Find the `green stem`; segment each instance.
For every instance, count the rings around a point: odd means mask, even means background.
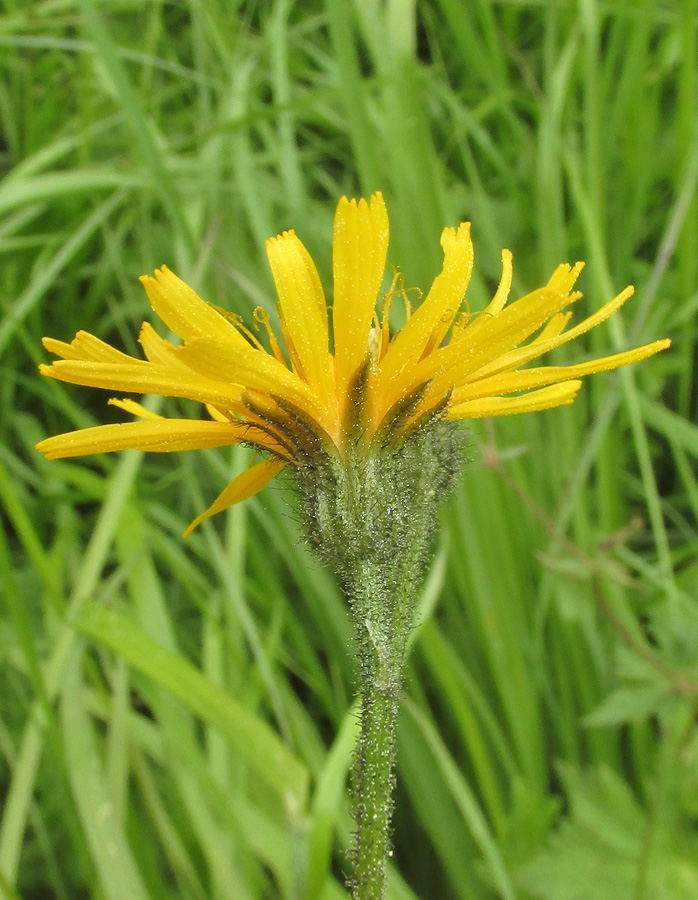
[[[381,900],[384,896],[387,859],[391,854],[390,827],[393,805],[395,739],[398,703],[397,698],[387,693],[364,693],[362,697],[361,730],[354,767],[354,787],[357,804],[355,815],[357,826],[354,854],[354,873],[352,892],[353,900]]]
[[[391,837],[397,716],[413,604],[409,598],[415,594],[400,583],[387,586],[382,565],[364,559],[354,579],[352,604],[357,644],[357,668],[361,701],[361,729],[352,770],[352,784],[355,803],[354,816],[357,826],[353,851],[354,875],[351,883],[353,900],[384,900],[387,862],[392,853]],[[412,567],[408,565],[402,574],[409,579]]]
[[[352,900],[380,900],[384,899],[387,860],[391,855],[391,822],[393,807],[395,741],[400,687],[402,680],[402,654],[384,654],[371,629],[361,624],[365,639],[360,642],[358,661],[361,685],[361,731],[356,750],[352,778],[355,803],[354,815],[357,827],[353,852],[354,872],[352,887]],[[391,643],[398,636],[394,634],[386,635]]]

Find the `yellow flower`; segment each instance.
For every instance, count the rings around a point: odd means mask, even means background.
[[[566,330],[572,312],[566,311],[581,295],[571,291],[583,264],[559,266],[545,286],[506,306],[512,275],[512,254],[502,251],[503,273],[496,294],[484,311],[473,315],[461,310],[474,261],[469,222],[442,232],[444,263],[425,300],[412,312],[398,273],[389,291],[383,294],[379,319],[375,309],[384,277],[389,229],[383,197],[376,192],[370,202],[341,199],[334,218],[332,340],[325,297],[313,260],[293,230],[267,241],[267,252],[280,302],[278,308],[285,354],[262,309],[255,310],[255,322],[266,328],[269,350],[235,317],[210,306],[166,267],[141,278],[154,311],[183,342],[175,347],[144,322],[139,338],[147,360],[131,358],[84,331],[69,344],[46,337],[43,345],[61,359],[41,368],[42,374],[67,382],[118,391],[189,398],[206,405],[211,420],[170,419],[157,416],[133,400],[115,399],[108,401],[143,421],[105,425],[48,438],[36,446],[51,459],[133,448],[164,452],[246,443],[268,455],[231,482],[208,510],[192,523],[187,534],[202,520],[255,493],[287,465],[300,467],[321,453],[343,455],[359,442],[367,453],[374,444],[403,435],[435,415],[456,419],[524,413],[571,403],[581,384],[579,377],[644,359],[669,346],[669,339],[573,366],[520,367],[591,329],[613,314],[634,292],[630,286],[586,320]],[[387,320],[392,300],[397,294],[404,298],[409,318],[400,331],[391,338]]]

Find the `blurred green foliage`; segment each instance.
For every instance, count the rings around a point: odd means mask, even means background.
[[[0,205],[0,895],[10,899],[332,900],[343,897],[344,852],[352,829],[344,783],[356,731],[347,611],[331,576],[300,542],[292,496],[279,485],[203,527],[182,545],[181,530],[248,461],[245,449],[147,457],[135,453],[48,464],[31,448],[41,436],[119,418],[102,393],[39,379],[43,334],[69,341],[81,327],[135,354],[138,326],[150,310],[136,277],[165,262],[214,303],[246,316],[275,302],[262,241],[285,228],[297,228],[330,288],[332,214],[339,195],[384,191],[391,219],[390,261],[403,267],[407,284],[427,288],[440,266],[441,227],[472,219],[477,268],[467,300],[480,310],[498,279],[501,247],[513,250],[517,295],[543,283],[558,262],[587,259],[580,313],[595,309],[631,281],[637,297],[592,339],[588,350],[617,349],[669,335],[674,348],[635,370],[596,377],[573,407],[473,426],[462,485],[448,504],[416,625],[400,731],[391,899],[689,900],[698,896],[698,658],[698,501],[695,367],[698,249],[697,0],[560,0],[554,4],[519,0],[273,0],[5,0],[0,19],[0,114],[2,118]],[[582,345],[559,351],[557,362],[580,357]],[[160,408],[190,415],[188,405],[166,400]]]

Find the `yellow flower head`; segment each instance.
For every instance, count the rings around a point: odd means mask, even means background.
[[[255,310],[255,321],[266,328],[269,350],[240,321],[208,304],[166,267],[141,278],[154,311],[183,342],[175,347],[144,322],[139,338],[146,360],[132,358],[87,333],[79,332],[70,345],[47,337],[43,345],[61,359],[41,369],[42,374],[67,382],[118,391],[189,398],[206,405],[210,420],[162,418],[128,398],[108,401],[142,420],[101,426],[48,438],[36,446],[51,459],[130,449],[166,452],[246,443],[268,456],[231,482],[208,510],[193,522],[187,533],[202,520],[257,492],[286,465],[301,468],[327,453],[341,458],[359,445],[364,453],[404,437],[436,417],[450,420],[531,412],[572,402],[581,384],[579,377],[644,359],[669,346],[669,339],[573,366],[520,367],[591,329],[614,313],[634,292],[630,286],[589,318],[568,329],[569,307],[582,295],[571,291],[583,264],[559,266],[546,285],[507,306],[513,259],[508,249],[502,252],[503,275],[494,297],[484,311],[474,316],[461,310],[474,262],[469,222],[442,231],[443,267],[423,302],[412,312],[398,273],[389,291],[381,295],[388,244],[388,219],[382,195],[376,192],[369,202],[341,199],[335,215],[333,253],[334,291],[330,331],[327,305],[315,264],[293,230],[267,241],[267,252],[279,298],[278,310],[285,352],[274,334],[264,310]],[[398,293],[404,296],[409,316],[401,331],[391,337],[388,322],[391,301]],[[382,295],[379,319],[375,301]]]

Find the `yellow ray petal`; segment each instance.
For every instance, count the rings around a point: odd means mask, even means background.
[[[50,352],[66,360],[75,360],[113,362],[132,361],[131,357],[85,331],[79,331],[70,344],[47,337],[42,339],[43,346]]]
[[[501,254],[502,262],[502,275],[496,293],[484,311],[484,316],[492,316],[496,315],[503,309],[506,304],[511,286],[513,274],[513,254],[507,249],[503,249]]]
[[[216,378],[283,398],[304,409],[323,426],[327,423],[326,410],[318,404],[316,396],[309,386],[266,352],[256,351],[241,354],[231,353],[229,349],[217,342],[204,339],[195,339],[177,349],[183,360],[194,370],[207,378]]]
[[[207,411],[213,420],[224,423],[231,420],[219,409],[211,404],[206,404]],[[241,406],[241,410],[245,408]]]
[[[269,459],[252,466],[231,481],[210,507],[190,524],[184,533],[183,537],[187,538],[201,522],[239,502],[246,500],[258,492],[276,475],[285,467],[286,462],[276,459]]]
[[[438,324],[433,330],[419,359],[425,358],[435,350],[439,348],[454,323],[454,316],[452,310],[447,310]]]
[[[578,337],[600,324],[616,312],[634,293],[634,287],[629,285],[613,299],[607,303],[596,312],[560,336],[556,346]]]
[[[431,371],[428,365],[418,375],[422,381],[427,373],[433,380],[437,388],[461,383],[474,372],[524,341],[552,316],[582,295],[557,294],[544,287],[535,291],[516,301],[497,315],[489,319],[481,317],[471,325],[467,326],[462,336],[451,351],[451,344],[436,352],[443,355],[434,359]]]
[[[573,267],[566,263],[561,264],[558,266],[549,280],[547,287],[552,290],[559,293],[565,294],[570,292],[583,268],[584,268],[584,262],[577,262]]]
[[[479,331],[483,328],[485,323],[491,320],[500,313],[506,304],[511,286],[513,274],[513,256],[509,250],[505,249],[502,252],[502,275],[496,293],[486,308],[480,313],[474,314],[463,328],[454,329],[452,339],[459,340],[464,336],[465,331],[469,331],[469,340],[474,342]]]
[[[470,236],[470,223],[462,223],[457,231],[453,228],[445,228],[441,237],[441,245],[444,251],[444,261],[442,271],[435,279],[427,297],[409,319],[390,345],[386,354],[380,365],[380,372],[376,390],[380,392],[396,378],[409,361],[418,362],[434,331],[445,316],[454,317],[460,307],[470,279],[473,263],[473,248]]]
[[[619,309],[634,294],[634,288],[629,286],[601,308],[568,331],[563,330],[572,313],[559,314],[553,317],[537,338],[528,345],[501,355],[502,356],[478,370],[474,377],[488,377],[496,373],[508,371],[521,366],[582,335],[603,322]]]
[[[170,368],[132,359],[129,363],[91,363],[83,361],[59,360],[50,365],[39,366],[41,374],[64,382],[110,390],[185,398],[226,407],[238,403],[243,387],[237,384],[216,382],[200,376],[193,372],[179,372]]]
[[[382,195],[376,192],[368,203],[363,199],[350,201],[345,197],[340,200],[335,214],[333,249],[333,270],[334,284],[333,317],[335,372],[338,396],[342,398],[346,396],[350,383],[366,356],[376,300],[383,280],[389,237],[388,217]]]
[[[183,358],[181,345],[176,347],[158,335],[149,323],[144,322],[139,336],[139,340],[149,361],[158,365],[166,367],[178,373],[185,373],[185,377],[191,378],[194,370]],[[232,398],[226,404],[227,409],[241,415],[245,414],[245,407]],[[222,418],[218,421],[230,421],[221,413]],[[228,352],[234,352],[228,348]]]
[[[158,414],[149,410],[139,403],[129,398],[124,398],[120,399],[112,398],[107,401],[109,405],[119,408],[135,416],[148,420],[160,420],[164,418]]]
[[[284,321],[301,364],[301,368],[308,382],[328,408],[335,406],[335,394],[330,361],[326,303],[317,271],[308,252],[292,230],[265,242],[267,253],[279,298]]]
[[[464,401],[488,396],[492,396],[530,389],[617,368],[643,360],[669,347],[671,343],[667,338],[641,347],[574,365],[542,367],[498,374],[478,380],[456,389],[453,396],[453,403],[457,405]]]
[[[189,368],[176,352],[178,348],[160,336],[148,322],[143,322],[138,339],[149,362],[174,368],[186,372]]]
[[[584,262],[577,262],[574,267],[564,263],[558,266],[551,277],[546,288],[535,291],[514,303],[499,315],[504,306],[501,295],[510,288],[512,269],[512,258],[509,251],[503,251],[503,275],[497,293],[485,311],[467,326],[461,337],[469,341],[471,346],[485,342],[498,330],[503,338],[508,332],[513,334],[513,338],[497,342],[496,351],[477,368],[468,365],[469,373],[480,370],[487,374],[501,370],[500,360],[511,354],[516,366],[545,352],[545,340],[556,338],[564,328],[571,314],[558,312],[581,297],[580,293],[569,294],[584,266]],[[560,300],[553,309],[545,302],[536,305],[536,296],[546,294],[550,296],[551,290]],[[547,319],[551,319],[542,332],[527,348],[514,349],[545,323]],[[534,347],[541,347],[539,353],[535,353]],[[464,379],[462,373],[456,383]]]
[[[291,363],[290,370],[302,380],[308,383],[303,368],[300,358],[297,353],[290,333],[284,318],[280,303],[277,303],[277,311],[281,330],[284,342]]]
[[[564,313],[559,313],[553,316],[544,327],[540,334],[532,343],[543,342],[558,337],[563,331],[572,316],[572,311]]]
[[[490,318],[500,312],[504,307],[506,298],[502,289],[505,288],[508,293],[512,275],[511,262],[511,255],[508,250],[503,250],[501,260],[505,260],[504,254],[508,252],[508,265],[504,262],[505,270],[497,292],[487,308],[476,318],[468,324],[468,338],[473,344],[478,336],[478,332]],[[556,313],[545,326],[541,332],[529,346],[531,347],[540,342],[557,337],[570,319],[572,312]],[[510,353],[515,354],[521,351],[513,350]],[[490,367],[485,365],[485,369]]]
[[[408,369],[403,376],[394,380],[381,400],[377,412],[377,421],[381,420],[392,405],[420,384],[430,381],[429,397],[441,397],[452,387],[466,382],[472,373],[495,361],[503,354],[524,340],[560,309],[577,299],[577,295],[560,295],[545,288],[534,291],[517,301],[492,318],[478,317],[477,321],[465,327],[458,340],[438,349],[416,366]]]
[[[576,380],[553,385],[536,390],[518,397],[490,397],[467,401],[462,403],[449,406],[447,413],[447,419],[480,418],[516,414],[543,410],[566,404],[572,403],[583,382]]]
[[[155,277],[143,276],[139,279],[144,286],[152,307],[159,317],[174,333],[187,340],[195,337],[206,336],[236,347],[250,346],[233,324],[197,295],[195,291],[170,271],[165,265],[159,270],[155,270]]]
[[[168,452],[225,446],[246,441],[250,433],[251,425],[182,419],[159,419],[159,420],[102,425],[54,436],[39,442],[35,447],[50,459],[73,457],[131,449],[153,452]]]

